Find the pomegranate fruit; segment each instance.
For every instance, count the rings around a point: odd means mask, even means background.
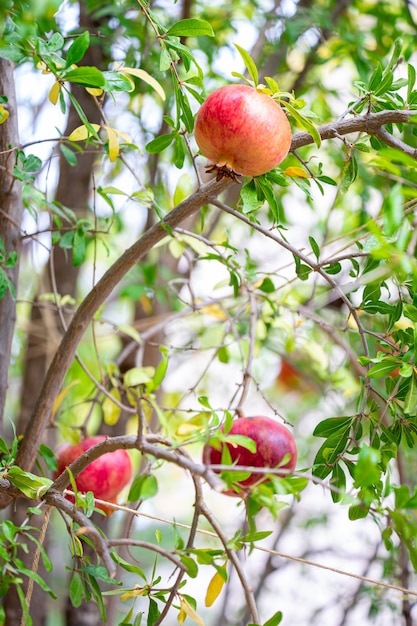
[[[75,478],[77,489],[82,493],[92,491],[95,497],[115,503],[118,495],[130,480],[132,473],[132,467],[130,457],[126,450],[121,449],[106,453],[96,459]],[[54,475],[55,479],[75,460],[83,453],[90,448],[107,438],[99,435],[87,438],[74,445],[64,444],[57,452],[57,462],[58,466]],[[114,510],[102,504],[96,504],[99,508],[109,515]]]
[[[203,103],[197,114],[195,122],[195,138],[201,153],[214,164],[206,171],[217,171],[217,178],[220,179],[224,176],[237,180],[235,175],[258,176],[267,172],[274,168],[286,157],[291,145],[291,128],[284,111],[270,96],[248,85],[233,84],[218,88]]]
[[[279,423],[272,419],[264,416],[256,416],[252,417],[241,417],[233,421],[231,428],[227,435],[243,435],[253,440],[256,445],[256,452],[252,452],[244,447],[231,442],[220,442],[219,446],[208,443],[203,448],[203,463],[207,465],[216,465],[222,463],[222,454],[224,444],[228,448],[233,465],[239,467],[279,468],[286,471],[279,475],[286,475],[295,468],[297,457],[297,451],[295,441],[289,430]],[[223,492],[227,495],[234,496],[243,496],[246,490],[256,484],[260,484],[268,481],[267,475],[253,471],[245,480],[235,482],[236,488],[232,487]],[[281,466],[282,460],[289,454],[289,459]]]

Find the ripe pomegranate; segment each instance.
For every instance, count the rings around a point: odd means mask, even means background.
[[[117,496],[130,480],[132,473],[132,467],[130,457],[126,450],[121,449],[106,453],[96,459],[76,477],[75,481],[78,489],[82,493],[92,491],[95,497],[115,504]],[[87,438],[74,445],[64,444],[57,452],[57,459],[58,467],[54,475],[56,479],[64,470],[70,464],[89,448],[105,440],[105,436],[99,435]],[[109,515],[113,512],[111,508],[101,504],[96,505]]]
[[[272,419],[264,416],[255,416],[253,417],[240,417],[234,421],[228,435],[243,435],[253,440],[256,445],[256,452],[254,453],[243,447],[232,442],[220,443],[219,448],[209,444],[204,445],[203,454],[203,463],[208,465],[212,464],[216,465],[222,463],[222,454],[223,446],[227,445],[234,466],[250,466],[264,468],[275,468],[280,465],[286,455],[290,455],[289,460],[280,468],[287,471],[280,475],[286,475],[288,470],[292,471],[295,467],[297,458],[297,450],[293,436],[284,426]],[[236,483],[241,489],[230,488],[222,493],[233,496],[242,496],[248,487],[269,481],[265,474],[254,472],[245,479]]]
[[[195,138],[200,151],[214,164],[206,171],[217,171],[217,180],[225,176],[236,180],[236,174],[247,176],[258,176],[267,172],[274,168],[286,157],[291,145],[291,129],[284,111],[270,96],[248,85],[233,84],[218,88],[209,96],[198,111],[195,122]]]

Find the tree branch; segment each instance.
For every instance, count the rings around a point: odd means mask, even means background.
[[[127,272],[173,229],[210,201],[212,197],[217,195],[229,185],[230,181],[224,179],[220,181],[212,181],[202,187],[172,210],[162,221],[154,225],[117,260],[85,298],[76,312],[64,336],[47,373],[45,380],[18,452],[17,463],[22,469],[29,470],[34,463],[43,433],[48,424],[54,401],[58,393],[66,373],[74,357],[78,345],[95,313]]]
[[[224,179],[220,181],[212,181],[201,187],[192,195],[177,206],[160,222],[149,228],[139,240],[129,248],[107,272],[82,302],[66,332],[51,364],[20,447],[17,461],[21,468],[27,470],[32,467],[44,431],[48,424],[54,401],[59,391],[65,375],[75,354],[78,345],[95,313],[131,267],[147,254],[169,231],[179,225],[203,206],[213,200],[230,185],[230,181]],[[325,140],[355,132],[364,132],[376,135],[384,124],[401,123],[408,123],[417,112],[413,110],[405,110],[395,111],[389,110],[376,113],[356,116],[351,119],[333,122],[318,128],[321,138]],[[292,151],[314,142],[309,133],[304,132],[294,135],[292,143]]]
[[[417,110],[386,110],[380,112],[354,116],[353,118],[340,120],[318,127],[321,138],[324,140],[335,138],[339,135],[345,135],[357,132],[365,132],[376,136],[380,131],[381,127],[387,124],[405,124],[410,123],[411,118],[417,116]],[[302,147],[313,143],[313,139],[308,132],[302,132],[294,135],[292,141],[291,150],[292,152]],[[417,151],[413,150],[412,157],[417,158]],[[404,150],[398,144],[394,147]],[[381,140],[387,143],[386,139],[380,138]],[[411,151],[411,148],[407,146]]]

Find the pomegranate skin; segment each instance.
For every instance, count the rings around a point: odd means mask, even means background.
[[[209,96],[198,111],[195,122],[195,138],[200,151],[220,170],[225,167],[237,174],[254,177],[266,173],[278,165],[287,155],[291,145],[291,127],[283,110],[270,96],[247,85],[232,84],[218,88]]]
[[[117,496],[130,480],[132,475],[132,466],[130,457],[126,450],[120,449],[103,455],[96,459],[76,477],[75,481],[78,489],[82,494],[91,490],[96,498],[115,503]],[[57,450],[57,469],[54,475],[55,480],[64,470],[70,464],[88,449],[105,440],[105,436],[98,435],[84,439],[75,445],[65,444]],[[113,510],[103,505],[96,505],[109,515]]]
[[[255,416],[253,417],[242,417],[234,420],[232,427],[228,434],[244,435],[256,442],[256,452],[254,453],[241,446],[230,443],[222,444],[227,445],[234,466],[250,466],[264,468],[275,468],[280,465],[285,455],[291,455],[286,464],[280,468],[286,471],[278,474],[284,476],[295,468],[297,457],[297,451],[295,441],[291,433],[284,426],[272,419],[264,416]],[[241,487],[241,491],[231,488],[223,492],[226,495],[242,497],[246,490],[256,484],[260,484],[269,481],[265,474],[253,472],[245,480],[235,483]],[[222,450],[216,449],[209,444],[205,444],[203,451],[203,463],[207,465],[214,465],[221,464]]]

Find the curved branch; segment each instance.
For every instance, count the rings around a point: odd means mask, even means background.
[[[30,470],[34,462],[43,433],[48,424],[54,401],[59,391],[66,373],[75,355],[77,347],[95,313],[128,271],[154,247],[171,229],[175,228],[202,207],[214,199],[231,184],[229,180],[224,179],[220,181],[212,181],[202,187],[172,210],[164,219],[147,230],[141,238],[130,247],[104,275],[82,302],[64,336],[49,369],[19,450],[17,462],[22,469]],[[377,135],[383,125],[391,123],[408,123],[417,112],[413,110],[389,110],[376,113],[356,116],[348,120],[340,120],[317,128],[323,140],[355,132],[365,132]],[[309,133],[304,132],[294,135],[292,143],[292,151],[314,142]],[[417,151],[413,150],[413,156],[417,156]]]
[[[181,450],[170,450],[165,447],[161,447],[161,443],[165,446],[171,444],[168,440],[151,435],[145,436],[139,441],[136,435],[122,435],[120,436],[110,437],[85,451],[84,453],[68,466],[75,477],[96,459],[106,453],[121,449],[137,449],[144,454],[148,454],[158,459],[162,459],[176,464],[186,470],[190,471],[192,475],[200,476],[205,479],[210,486],[215,490],[223,489],[224,485],[223,481],[209,468],[204,465],[193,462],[187,455],[183,454]],[[68,472],[64,471],[54,482],[49,489],[55,491],[62,491],[67,485],[69,481]]]
[[[318,127],[321,138],[324,140],[335,138],[339,135],[345,135],[357,132],[365,132],[377,136],[380,131],[381,127],[387,124],[403,124],[410,123],[411,118],[417,116],[417,110],[386,110],[380,112],[354,116],[349,119],[343,119]],[[308,132],[302,132],[294,135],[292,140],[291,151],[297,150],[299,148],[313,143],[313,139]],[[407,146],[407,153],[417,159],[417,150]],[[393,139],[388,133],[384,133],[380,138],[384,143],[388,143],[386,136],[387,135]],[[403,150],[405,145],[401,142],[402,147],[399,148],[398,142],[395,147]]]
[[[231,181],[224,179],[220,181],[212,181],[202,187],[172,210],[162,221],[154,225],[117,260],[94,287],[80,305],[71,322],[52,361],[18,452],[17,463],[23,470],[29,470],[34,463],[43,433],[48,424],[55,399],[62,384],[65,375],[74,357],[78,345],[92,319],[99,308],[128,271],[174,228],[210,201],[212,197],[217,195],[229,185]]]

